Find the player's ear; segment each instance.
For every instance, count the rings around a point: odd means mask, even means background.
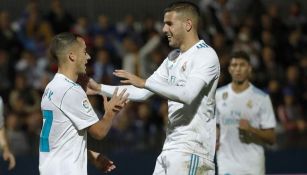
[[[187,30],[189,32],[192,28],[192,20],[191,19],[187,19],[185,25],[186,32]]]
[[[69,60],[73,62],[77,59],[76,58],[75,54],[74,54],[71,52],[69,52],[68,55]]]

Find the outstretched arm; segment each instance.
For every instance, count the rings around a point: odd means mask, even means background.
[[[129,94],[128,99],[132,101],[143,101],[147,99],[151,96],[153,95],[153,93],[147,90],[142,88],[138,88],[131,85],[115,86],[113,86],[101,84],[96,83],[93,79],[90,79],[88,85],[87,90],[87,94],[89,95],[100,94],[104,95],[108,97],[111,97],[115,89],[115,88],[119,88],[119,91],[121,91],[126,88],[126,92]]]
[[[121,80],[121,82],[127,84],[131,84],[137,87],[147,89],[168,99],[182,103],[187,104],[191,104],[193,101],[198,95],[202,89],[206,84],[202,79],[196,77],[192,77],[188,79],[188,80],[184,86],[180,86],[170,85],[166,82],[155,79],[156,76],[152,76],[145,81],[145,80],[130,73],[124,70],[116,70],[114,74],[119,77],[124,79],[126,80]]]

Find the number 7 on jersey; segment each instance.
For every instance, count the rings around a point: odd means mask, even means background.
[[[50,110],[44,110],[42,111],[43,115],[43,125],[40,138],[40,152],[48,152],[50,151],[49,144],[49,136],[52,124],[53,118],[53,112]]]

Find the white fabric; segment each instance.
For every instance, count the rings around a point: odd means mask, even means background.
[[[217,155],[217,159],[219,174],[223,175],[228,173],[238,175],[242,174],[260,175],[265,173],[265,160],[263,147],[253,143],[248,144],[240,142],[238,128],[240,119],[248,119],[253,127],[264,129],[274,128],[276,124],[275,118],[272,106],[269,96],[251,84],[246,90],[240,93],[235,93],[232,89],[230,83],[229,85],[219,88],[216,93],[217,109],[217,120],[220,125],[220,146]]]
[[[215,103],[215,93],[220,72],[220,68],[218,58],[214,50],[201,40],[188,50],[186,52],[182,53],[173,62],[166,58],[157,70],[146,82],[146,88],[161,95],[169,98],[168,105],[168,126],[166,134],[166,138],[163,150],[169,150],[194,154],[213,162],[213,160],[215,149],[215,142],[216,122],[214,117]],[[165,87],[167,83],[169,87]]]
[[[127,91],[130,94],[129,99],[142,100],[153,94],[150,91],[157,93],[165,97],[169,98],[168,105],[169,110],[168,119],[168,126],[166,134],[167,136],[163,147],[163,151],[169,150],[194,154],[213,162],[215,147],[215,143],[216,121],[214,117],[215,101],[215,93],[220,72],[219,60],[214,50],[201,40],[188,50],[180,55],[176,60],[172,61],[166,58],[153,75],[146,80],[145,88],[150,90],[151,91],[136,88],[129,87]],[[102,88],[103,93],[109,96],[113,93],[115,86],[107,86],[103,85]],[[123,89],[129,86],[119,86]],[[139,92],[144,95],[138,95]]]
[[[154,175],[213,175],[215,174],[214,167],[213,163],[205,159],[193,154],[171,151],[164,151],[158,156],[153,174]]]
[[[120,92],[125,89],[127,89],[127,93],[129,93],[128,99],[134,101],[143,101],[147,99],[154,94],[148,90],[135,87],[131,85],[115,86],[113,86],[101,84],[101,94],[105,95],[109,97],[111,97],[112,96],[115,89],[117,87],[119,88],[118,92]]]
[[[2,98],[0,96],[0,127],[1,129],[4,125],[4,114],[3,116],[4,111],[4,107]]]
[[[41,175],[87,175],[87,135],[86,128],[95,123],[98,122],[98,118],[91,105],[85,93],[80,86],[61,74],[57,73],[51,82],[47,86],[43,95],[41,105],[42,110],[48,110],[52,111],[53,120],[52,120],[49,137],[48,136],[49,150],[45,151],[41,150],[42,142],[43,130],[41,134],[39,160],[39,169]],[[45,117],[43,128],[44,130],[47,124],[47,119]]]

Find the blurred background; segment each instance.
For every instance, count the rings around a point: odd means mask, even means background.
[[[40,108],[40,99],[45,86],[53,77],[57,70],[56,61],[47,57],[47,49],[52,37],[57,33],[69,31],[82,35],[86,41],[91,59],[87,66],[87,71],[89,75],[99,82],[107,84],[118,85],[120,81],[112,75],[113,69],[123,68],[146,79],[157,68],[171,50],[162,32],[163,9],[174,0],[131,0],[127,1],[116,0],[0,0],[0,95],[3,99],[5,104],[5,120],[12,151],[17,156],[17,167],[12,171],[8,172],[6,163],[0,158],[0,172],[7,174],[38,175],[38,153],[39,137],[42,124],[42,118]],[[228,83],[230,79],[227,69],[231,53],[235,50],[244,50],[250,55],[253,68],[252,82],[270,95],[278,124],[276,128],[278,140],[276,145],[266,148],[266,168],[268,174],[282,174],[307,173],[307,46],[307,1],[301,0],[190,0],[199,5],[202,15],[202,26],[200,30],[201,37],[216,50],[220,60],[222,70],[219,87]],[[87,146],[106,155],[116,163],[117,169],[110,174],[125,175],[129,174],[140,175],[152,174],[155,164],[155,159],[161,150],[165,134],[164,130],[167,119],[167,105],[165,99],[155,96],[148,101],[141,103],[132,103],[115,119],[112,129],[105,140],[98,142],[90,138]],[[90,100],[97,113],[101,117],[103,113],[102,98],[97,96],[90,96]],[[100,173],[89,164],[89,175],[95,175]]]

